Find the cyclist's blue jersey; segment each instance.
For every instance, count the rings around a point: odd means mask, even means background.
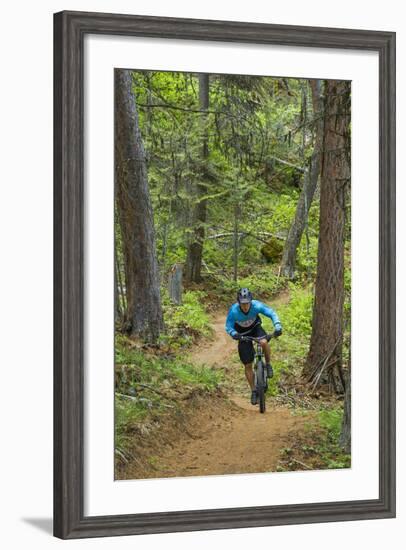
[[[239,332],[245,332],[251,330],[257,322],[258,315],[262,314],[272,319],[275,328],[281,327],[280,321],[275,311],[268,306],[258,300],[252,300],[250,308],[246,314],[242,311],[238,302],[234,303],[230,308],[227,317],[225,327],[226,332],[232,336]]]

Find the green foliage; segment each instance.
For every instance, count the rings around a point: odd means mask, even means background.
[[[319,421],[322,427],[325,428],[329,438],[333,442],[337,443],[341,431],[341,427],[343,414],[342,408],[338,409],[323,409],[319,411]]]
[[[196,191],[197,184],[206,186],[207,214],[206,235],[212,237],[219,233],[225,237],[204,240],[204,257],[207,272],[226,279],[233,273],[237,246],[238,274],[244,276],[248,269],[265,262],[260,250],[270,233],[276,236],[276,241],[282,243],[294,215],[303,172],[294,167],[303,164],[302,131],[298,131],[301,121],[301,102],[302,88],[309,85],[305,80],[237,75],[209,75],[209,114],[203,119],[200,112],[198,75],[190,73],[144,71],[133,71],[134,88],[139,114],[139,121],[147,155],[149,185],[153,206],[158,256],[164,274],[174,262],[184,262],[189,241],[194,229],[193,210],[202,198]],[[208,130],[208,159],[202,160],[202,132]],[[311,139],[307,139],[306,158],[312,153]],[[281,250],[271,254],[274,263],[278,261]],[[235,222],[239,232],[237,243],[234,238]],[[308,113],[311,118],[312,106],[308,99]],[[288,164],[281,163],[278,159],[286,160]],[[267,287],[265,293],[273,290]]]
[[[325,436],[317,448],[326,463],[327,468],[333,469],[350,467],[351,463],[351,456],[343,452],[339,445],[339,438],[341,431],[343,412],[342,408],[337,408],[335,409],[324,409],[319,412],[319,419],[320,425],[325,429]]]
[[[206,295],[203,291],[186,291],[183,296],[183,303],[172,311],[172,317],[171,321],[178,326],[183,323],[188,328],[206,336],[210,335],[210,322],[209,317],[206,313],[202,304],[202,301]]]
[[[165,275],[174,262],[185,262],[188,245],[196,227],[193,211],[203,196],[195,191],[197,185],[205,187],[204,198],[207,202],[207,220],[205,224],[204,261],[204,275],[217,277],[227,291],[233,276],[236,261],[238,279],[251,278],[257,293],[271,294],[275,290],[272,281],[268,284],[257,272],[267,258],[275,265],[279,264],[282,245],[294,217],[303,179],[303,166],[313,152],[312,126],[313,109],[309,85],[307,80],[237,75],[209,75],[209,113],[202,118],[199,100],[199,76],[191,73],[148,71],[133,71],[134,88],[139,114],[139,121],[147,156],[149,182],[155,222],[157,252],[161,270]],[[310,280],[316,275],[319,216],[319,201],[317,192],[309,211],[307,232],[303,237],[298,249],[297,268]],[[208,158],[202,158],[202,131],[209,133]],[[303,97],[306,97],[307,126],[303,128]]]
[[[304,288],[289,282],[290,296],[289,303],[284,306],[283,307],[280,314],[283,319],[283,325],[286,332],[291,336],[305,336],[309,337],[311,334],[312,326],[311,324],[312,320],[313,298],[309,288]]]
[[[225,297],[229,300],[235,301],[235,299],[238,288],[247,287],[252,291],[254,298],[261,299],[271,296],[283,288],[286,283],[285,279],[277,276],[270,267],[259,266],[249,275],[241,277],[236,282],[230,279],[222,278],[220,283],[218,285],[218,292],[221,292],[223,297]]]
[[[115,446],[116,454],[123,459],[131,458],[129,450],[131,447],[132,438],[134,437],[133,428],[139,424],[146,417],[148,410],[142,402],[126,398],[116,395],[115,402]]]
[[[161,343],[169,344],[173,349],[177,349],[182,346],[189,345],[197,338],[202,337],[210,337],[212,332],[209,315],[206,312],[203,304],[206,297],[206,293],[202,291],[186,291],[183,295],[181,305],[177,305],[170,302],[166,288],[163,291],[163,302],[164,318],[166,329],[165,333],[161,337]]]
[[[275,375],[271,387],[275,394],[279,393],[278,382],[285,375],[299,376],[308,351],[308,347],[311,333],[312,305],[312,298],[309,288],[288,282],[289,296],[289,302],[274,307],[271,299],[269,305],[275,309],[281,321],[283,328],[283,333],[282,337],[271,341],[271,361],[274,368]],[[263,326],[265,330],[271,332],[273,329],[272,321],[263,317]]]
[[[309,235],[308,241],[305,235],[303,235],[302,239],[297,251],[297,262],[296,266],[299,273],[302,274],[306,274],[307,278],[311,280],[314,280],[317,270],[318,237],[317,235]]]
[[[301,467],[304,463],[309,469],[336,469],[347,468],[351,466],[351,456],[343,452],[339,445],[339,441],[343,412],[342,408],[321,408],[318,413],[318,424],[313,421],[305,424],[303,437],[299,437],[293,446],[281,449],[281,461],[278,466],[277,470],[282,471],[304,469]]]
[[[286,189],[279,193],[274,193],[272,196],[272,201],[267,215],[262,221],[265,230],[266,230],[273,234],[287,234],[288,229],[289,229],[295,214],[297,202],[299,195],[298,191],[295,189],[290,189],[289,191]]]
[[[167,355],[152,355],[139,348],[126,336],[117,333],[115,340],[115,413],[116,438],[115,443],[117,454],[125,459],[128,455],[134,433],[145,428],[144,426],[169,410],[173,410],[180,406],[179,395],[187,394],[197,390],[207,392],[216,390],[224,377],[221,371],[202,366],[196,366],[181,356]]]
[[[149,354],[135,346],[128,337],[118,334],[115,340],[115,360],[117,376],[116,381],[116,390],[121,393],[128,393],[133,396],[138,393],[137,385],[142,383],[153,384],[158,390],[161,385],[167,386],[181,384],[191,384],[209,390],[214,389],[221,378],[219,371],[194,365],[186,360],[181,356],[155,355]],[[125,367],[120,370],[120,366]]]
[[[279,388],[279,384],[281,377],[283,365],[281,361],[273,359],[274,356],[271,352],[271,362],[273,370],[273,377],[270,379],[268,379],[268,384],[267,397],[277,396],[280,392]]]

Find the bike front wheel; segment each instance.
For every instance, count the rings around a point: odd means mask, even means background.
[[[266,409],[266,403],[265,388],[266,384],[265,373],[265,369],[263,364],[260,360],[257,365],[257,377],[256,375],[257,382],[256,387],[257,385],[257,393],[259,405],[259,409],[260,413],[264,413]]]

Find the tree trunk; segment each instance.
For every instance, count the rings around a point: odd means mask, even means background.
[[[328,80],[326,84],[324,139],[322,155],[322,167],[320,191],[320,217],[318,259],[311,340],[307,361],[303,372],[304,376],[316,386],[327,382],[332,385],[335,391],[342,389],[342,374],[341,370],[342,358],[344,285],[344,236],[345,214],[345,192],[350,180],[350,165],[349,161],[350,141],[349,133],[350,115],[350,83],[345,81]]]
[[[238,280],[238,267],[239,245],[239,224],[240,210],[239,205],[237,202],[234,207],[234,223],[233,246],[233,279],[236,283]]]
[[[183,286],[182,282],[183,272],[183,265],[178,263],[173,266],[169,274],[168,279],[168,284],[169,296],[172,302],[179,305],[182,303],[182,298]]]
[[[351,452],[351,355],[349,361],[348,376],[347,374],[344,402],[344,410],[343,419],[339,441],[340,446],[343,448],[344,452],[349,453]]]
[[[119,268],[117,252],[117,248],[115,246],[114,249],[115,271],[115,321],[122,321],[122,310],[120,301],[120,297],[121,289],[119,288],[120,282],[119,272]]]
[[[323,109],[321,95],[321,80],[309,80],[312,91],[312,99],[315,127],[315,140],[313,152],[311,157],[310,166],[305,169],[303,187],[298,201],[294,219],[289,230],[283,251],[281,267],[281,275],[294,279],[295,275],[297,252],[308,218],[308,214],[314,195],[317,186],[320,170],[320,155],[323,139]]]
[[[202,127],[201,131],[202,139],[202,165],[201,182],[196,185],[196,202],[192,219],[193,227],[192,239],[188,247],[186,263],[185,276],[186,280],[190,282],[200,282],[204,241],[205,235],[205,226],[207,215],[207,200],[203,198],[207,193],[206,179],[207,173],[206,166],[209,154],[208,141],[207,114],[202,113]],[[209,74],[199,74],[199,96],[200,110],[207,111],[209,107]]]
[[[131,71],[115,69],[115,190],[121,230],[125,270],[127,307],[126,312],[126,327],[130,333],[151,341],[156,341],[163,326],[159,281],[159,273],[156,253],[153,216],[148,184],[145,153],[140,131],[135,96],[132,87]]]

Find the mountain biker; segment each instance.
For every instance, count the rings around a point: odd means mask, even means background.
[[[252,341],[247,341],[241,340],[242,336],[265,337],[266,333],[261,325],[262,322],[259,314],[263,314],[271,319],[274,325],[276,337],[282,335],[282,325],[275,311],[268,306],[258,300],[253,299],[252,294],[248,288],[242,288],[238,291],[237,298],[237,302],[230,307],[227,317],[225,327],[226,332],[233,338],[238,341],[238,350],[240,359],[245,367],[245,375],[251,389],[251,404],[256,405],[258,396],[255,387],[253,368],[254,350]],[[270,361],[270,347],[268,341],[264,338],[259,341],[264,352],[266,365],[267,375],[270,379],[273,375],[273,371]]]

